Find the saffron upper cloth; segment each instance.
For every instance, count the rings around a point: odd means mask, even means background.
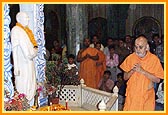
[[[96,61],[92,59],[88,58],[86,59],[80,63],[79,74],[80,78],[83,78],[85,82],[86,85],[90,87],[95,88],[97,87],[96,78],[96,67],[97,69],[96,65]],[[89,47],[83,51],[81,55],[83,56],[81,57],[83,57],[88,54],[92,56],[94,56],[98,54],[98,50],[95,48],[93,48]]]
[[[154,110],[155,106],[155,94],[154,89],[151,84],[152,84],[152,81],[142,74],[138,73],[139,72],[134,72],[127,82],[126,95],[125,93],[126,97],[124,108],[124,110],[137,111],[147,111]],[[125,72],[129,72],[133,67],[135,63],[136,64],[139,63],[142,67],[145,70],[159,78],[163,79],[164,75],[163,69],[160,62],[159,58],[155,55],[151,53],[148,51],[145,57],[143,58],[138,57],[135,53],[130,54],[124,61],[120,66],[121,70],[122,68]]]

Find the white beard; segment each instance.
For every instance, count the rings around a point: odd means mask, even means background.
[[[136,52],[136,55],[141,58],[145,57],[146,53],[145,54],[139,53]]]

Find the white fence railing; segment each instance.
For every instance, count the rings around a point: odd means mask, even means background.
[[[82,108],[87,111],[94,111],[104,109],[110,111],[118,111],[118,89],[116,85],[113,90],[114,93],[110,93],[96,89],[88,87],[84,85],[84,81],[82,79],[81,81],[81,85],[75,86],[70,85],[66,85],[63,89],[61,93],[60,99],[59,103],[64,105],[66,100],[68,100],[68,106],[71,107],[69,108],[74,107],[78,108],[76,107]],[[101,105],[98,104],[101,103]],[[104,106],[103,104],[104,101]]]

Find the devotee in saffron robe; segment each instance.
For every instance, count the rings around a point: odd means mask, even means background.
[[[135,41],[135,46],[134,48],[135,52],[129,55],[120,66],[125,72],[124,75],[124,79],[127,80],[126,96],[126,98],[123,111],[153,111],[155,107],[155,93],[153,83],[155,82],[159,83],[161,78],[162,80],[164,75],[163,69],[159,60],[158,57],[150,52],[149,51],[149,46],[146,38],[144,35],[140,35]]]
[[[28,27],[29,18],[27,14],[24,12],[20,12],[16,15],[16,19],[17,21],[16,26],[13,27],[11,31],[11,36],[12,50],[14,66],[15,85],[16,89],[19,93],[24,93],[29,101],[29,102],[32,101],[35,95],[36,91],[36,81],[35,64],[34,59],[37,55],[38,50],[37,48],[37,44],[35,40],[34,36],[32,32]]]
[[[99,50],[101,49],[101,43],[99,42],[97,42],[95,47],[98,51],[99,60],[96,61],[97,70],[96,68],[97,72],[96,70],[96,81],[97,87],[98,89],[98,85],[102,76],[103,76],[104,72],[106,69],[106,57],[103,51]]]
[[[86,85],[93,88],[96,88],[96,62],[99,58],[98,55],[98,50],[95,48],[93,48],[89,47],[90,43],[90,40],[87,38],[85,38],[84,41],[84,48],[80,50],[79,51],[77,57],[77,61],[80,62],[79,75],[80,79],[83,78],[85,82]]]

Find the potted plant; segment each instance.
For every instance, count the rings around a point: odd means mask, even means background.
[[[64,58],[61,60],[58,54],[53,54],[52,60],[53,59],[55,60],[53,61],[47,61],[46,64],[46,70],[47,84],[47,88],[46,88],[48,92],[49,96],[50,97],[52,98],[48,101],[52,101],[52,103],[58,103],[55,101],[59,100],[62,90],[63,89],[65,85],[77,85],[79,84],[78,73],[78,69],[75,67],[70,67],[68,66],[68,62],[67,58]]]

